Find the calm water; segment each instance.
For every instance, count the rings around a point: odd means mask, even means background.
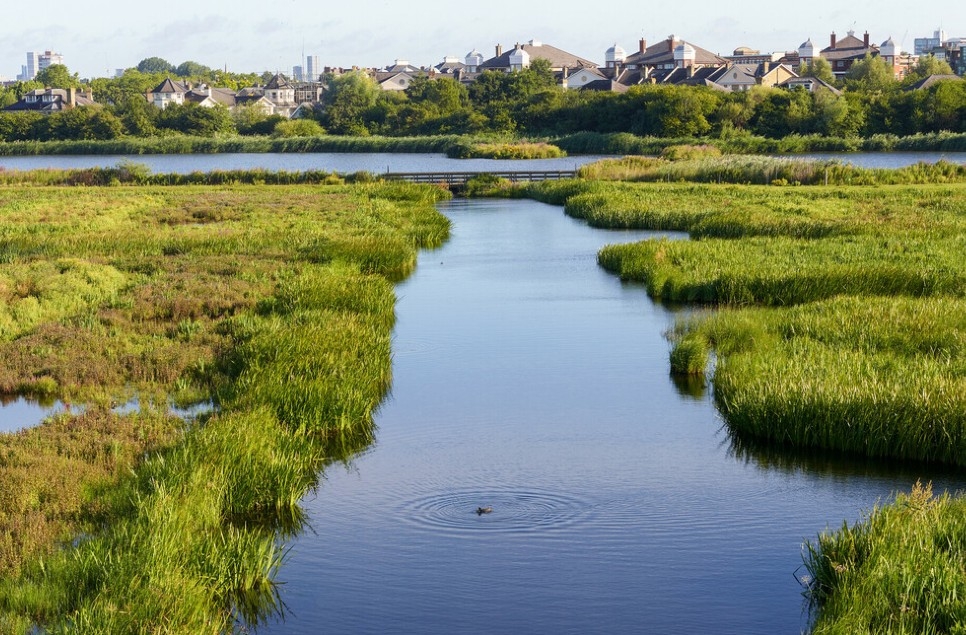
[[[476,172],[515,170],[570,170],[601,158],[597,156],[586,156],[531,160],[451,159],[442,154],[396,153],[227,153],[223,154],[149,155],[91,155],[73,156],[65,155],[0,157],[0,168],[24,170],[50,168],[63,168],[112,167],[123,161],[131,161],[146,165],[154,173],[188,173],[196,171],[247,169],[263,169],[292,171],[319,170],[349,173],[364,171],[380,174],[387,172],[469,171]]]
[[[525,160],[451,159],[441,154],[339,153],[225,153],[227,154],[74,156],[69,155],[0,157],[0,169],[21,169],[111,167],[122,161],[132,161],[146,165],[155,173],[185,173],[200,171],[264,168],[271,170],[299,171],[304,170],[323,170],[344,173],[367,171],[377,174],[401,171],[474,171],[480,172],[510,170],[568,170],[602,158],[598,156],[576,156],[558,159]],[[841,153],[788,155],[793,157],[842,160],[863,167],[899,167],[923,161],[933,163],[941,159],[958,163],[966,163],[966,153],[912,152],[890,153]]]
[[[392,395],[378,412],[377,444],[347,467],[330,467],[318,492],[305,501],[312,528],[295,541],[280,575],[286,618],[261,630],[270,633],[628,633],[796,633],[807,627],[800,586],[792,574],[801,563],[802,539],[857,517],[898,488],[908,489],[917,477],[934,478],[938,488],[966,486],[944,475],[758,453],[733,447],[706,392],[677,388],[668,375],[666,331],[675,315],[650,301],[640,287],[626,285],[597,267],[594,255],[600,246],[649,234],[596,231],[566,217],[559,208],[530,201],[455,201],[442,207],[453,222],[452,239],[440,250],[422,253],[416,273],[398,288]],[[493,506],[492,514],[477,516],[477,506]]]

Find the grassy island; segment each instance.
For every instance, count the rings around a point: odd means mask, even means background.
[[[35,624],[52,633],[220,633],[257,623],[277,609],[274,576],[284,549],[281,541],[302,525],[301,499],[327,462],[345,460],[372,441],[372,413],[389,386],[394,285],[414,268],[417,249],[437,246],[448,237],[448,222],[432,205],[446,193],[436,188],[403,184],[66,187],[34,184],[0,185],[0,293],[4,300],[0,323],[0,391],[7,395],[29,395],[76,405],[32,428],[0,436],[0,633],[30,632]],[[171,414],[170,405],[210,404],[205,414],[187,421]],[[115,405],[138,402],[133,412]]]
[[[966,169],[950,164],[920,165],[898,170],[863,170],[835,164],[789,162],[781,159],[698,157],[680,161],[634,158],[608,161],[582,168],[586,179],[513,188],[503,183],[506,192],[565,205],[566,212],[595,226],[688,232],[690,240],[655,239],[601,249],[598,263],[626,280],[643,283],[655,300],[703,307],[673,329],[670,372],[683,376],[712,372],[715,400],[734,439],[796,451],[809,448],[895,461],[921,461],[966,466],[966,220]],[[808,595],[815,612],[814,631],[822,633],[953,633],[966,631],[966,504],[962,497],[933,496],[928,485],[917,485],[855,525],[824,533],[808,544],[806,563],[812,582]]]

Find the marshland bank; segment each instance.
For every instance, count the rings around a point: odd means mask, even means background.
[[[2,342],[4,364],[0,385],[4,393],[51,397],[88,405],[82,415],[59,414],[38,427],[0,436],[2,559],[0,631],[25,632],[35,623],[54,632],[122,632],[163,626],[171,632],[224,632],[277,611],[275,577],[281,556],[281,538],[301,528],[300,498],[316,484],[323,464],[348,458],[372,442],[372,413],[390,384],[390,333],[394,319],[392,282],[410,274],[417,249],[437,246],[448,236],[448,222],[432,206],[444,193],[436,188],[375,184],[366,186],[118,188],[11,187],[3,189]],[[184,404],[214,399],[219,409],[192,426],[167,413],[168,398]],[[109,405],[136,395],[142,403],[139,413],[116,414]]]
[[[185,188],[191,202],[161,196],[165,192],[178,192],[179,188],[110,188],[105,190],[87,188],[37,188],[39,200],[9,199],[13,209],[39,215],[24,221],[22,233],[3,243],[8,259],[16,265],[8,285],[14,302],[26,301],[21,310],[23,316],[35,315],[35,310],[55,312],[57,302],[66,302],[71,289],[81,289],[84,300],[95,305],[105,299],[110,310],[107,321],[91,305],[83,305],[83,317],[67,321],[67,326],[77,324],[94,334],[85,334],[71,351],[95,350],[98,334],[105,328],[120,333],[127,320],[148,329],[147,333],[156,339],[141,341],[136,336],[127,337],[120,351],[102,350],[104,356],[125,354],[131,369],[148,376],[147,368],[160,362],[137,352],[154,348],[165,351],[163,336],[185,345],[217,352],[203,352],[211,360],[185,376],[182,365],[185,362],[176,357],[170,360],[162,359],[167,365],[159,365],[174,384],[158,391],[180,393],[183,400],[199,399],[214,389],[222,402],[245,412],[262,407],[251,416],[229,418],[231,411],[219,415],[201,428],[206,432],[198,437],[189,437],[178,424],[161,415],[154,419],[148,413],[135,422],[132,436],[141,445],[129,449],[122,443],[107,443],[95,436],[79,449],[64,451],[67,446],[58,445],[77,436],[68,428],[69,434],[59,433],[57,443],[45,444],[52,449],[52,455],[82,457],[98,465],[107,465],[111,470],[96,478],[107,479],[124,472],[124,467],[141,456],[144,449],[167,447],[183,436],[189,439],[185,451],[170,450],[162,464],[148,462],[141,472],[144,478],[120,491],[117,502],[125,517],[149,519],[120,523],[114,538],[143,546],[150,518],[170,515],[173,523],[171,532],[156,532],[161,543],[151,543],[150,548],[162,556],[159,561],[141,562],[134,555],[123,554],[122,561],[157,573],[151,576],[151,590],[136,589],[113,600],[101,596],[100,602],[78,614],[95,630],[97,625],[103,627],[107,619],[122,619],[106,603],[142,602],[148,595],[159,592],[163,608],[152,614],[150,609],[129,618],[147,621],[166,614],[176,606],[190,607],[193,610],[203,607],[226,620],[226,606],[234,601],[236,610],[246,611],[248,617],[257,620],[261,614],[258,608],[272,605],[275,588],[269,582],[278,563],[277,553],[269,545],[278,536],[273,531],[288,535],[301,521],[298,505],[243,478],[244,485],[229,487],[225,475],[215,468],[198,473],[188,467],[192,452],[238,457],[250,456],[245,448],[232,447],[232,435],[224,430],[244,430],[253,437],[258,428],[278,429],[263,423],[274,418],[292,422],[292,420],[327,421],[340,413],[322,408],[322,413],[301,410],[302,399],[291,399],[287,391],[278,392],[278,386],[286,385],[277,372],[285,373],[294,362],[278,357],[272,351],[297,351],[304,338],[285,337],[293,328],[309,328],[307,323],[316,321],[317,300],[320,298],[334,299],[340,313],[361,314],[360,319],[368,325],[370,321],[382,322],[383,310],[374,307],[385,307],[384,301],[377,299],[386,295],[380,289],[386,288],[369,277],[358,278],[349,265],[350,282],[341,285],[341,271],[329,271],[324,255],[355,263],[355,271],[364,266],[367,271],[382,271],[382,277],[396,280],[406,270],[391,266],[391,263],[413,262],[410,242],[408,248],[393,241],[385,257],[375,260],[368,258],[372,253],[384,253],[372,246],[380,241],[369,241],[370,232],[391,237],[392,229],[381,230],[385,219],[375,210],[383,209],[391,218],[400,199],[418,198],[414,193],[432,191],[404,188],[355,197],[370,188],[386,186],[359,186],[362,189],[347,188],[344,192],[335,186],[332,189],[299,186],[311,195],[306,197],[297,189],[298,195],[284,203],[266,201],[285,188],[273,187],[217,189],[218,195],[211,199],[205,196],[206,188]],[[666,511],[675,508],[659,501],[679,500],[681,522],[692,525],[702,517],[715,519],[709,526],[721,527],[723,509],[707,507],[713,498],[731,501],[732,512],[738,515],[730,519],[735,528],[749,530],[753,535],[767,524],[781,525],[780,520],[770,518],[749,523],[750,518],[760,518],[768,510],[777,511],[795,536],[774,536],[760,577],[748,577],[748,561],[762,562],[762,543],[758,537],[752,541],[759,547],[750,551],[741,547],[748,540],[748,533],[739,531],[717,543],[721,551],[695,550],[703,559],[680,569],[681,575],[669,583],[666,575],[660,577],[661,586],[670,590],[664,607],[679,620],[684,603],[692,606],[695,593],[706,600],[707,605],[724,607],[738,619],[728,623],[734,625],[735,633],[755,630],[740,615],[756,614],[762,606],[774,604],[775,588],[782,588],[783,607],[791,606],[790,599],[798,597],[799,590],[788,574],[799,562],[797,546],[802,537],[813,536],[826,523],[836,525],[843,518],[855,520],[861,510],[870,508],[876,498],[886,496],[892,490],[908,488],[917,477],[935,477],[936,482],[957,488],[955,477],[942,479],[940,471],[915,467],[894,470],[882,466],[851,471],[843,466],[848,462],[840,457],[787,464],[793,453],[765,446],[759,450],[754,441],[732,431],[718,433],[729,441],[722,445],[722,437],[715,437],[713,430],[717,427],[712,402],[699,396],[696,402],[693,394],[675,386],[685,386],[687,382],[677,384],[667,377],[667,348],[660,335],[671,324],[671,317],[656,307],[658,327],[648,329],[654,336],[642,357],[655,364],[646,374],[648,388],[657,388],[662,394],[675,394],[685,406],[675,415],[676,426],[668,426],[667,413],[672,411],[662,408],[663,417],[648,417],[646,425],[640,426],[640,413],[647,411],[647,404],[621,410],[632,415],[630,420],[612,427],[615,437],[629,451],[617,452],[615,447],[601,448],[600,460],[587,465],[582,472],[601,477],[615,473],[615,466],[624,466],[616,472],[629,476],[623,484],[612,481],[601,490],[608,493],[608,502],[602,506],[589,504],[590,490],[569,482],[571,496],[564,495],[559,490],[540,489],[526,491],[514,487],[512,480],[490,495],[515,510],[515,521],[525,523],[521,529],[528,537],[547,538],[545,554],[559,553],[561,535],[573,531],[574,540],[584,541],[587,535],[578,531],[588,527],[600,540],[591,542],[600,546],[616,534],[647,535],[646,532],[625,531],[632,526],[627,525],[627,516],[619,512],[628,505],[638,510],[652,508]],[[928,230],[935,224],[952,238],[959,232],[956,196],[948,201],[950,194],[939,186],[926,187],[922,197],[915,198],[914,188],[906,188],[909,192],[897,190],[886,197],[883,192],[893,192],[893,187],[865,190],[867,195],[857,195],[863,188],[824,188],[824,187],[689,185],[689,184],[607,184],[568,183],[541,186],[528,194],[561,201],[588,195],[583,209],[595,209],[601,219],[607,217],[610,209],[631,218],[670,218],[677,228],[697,233],[701,227],[711,241],[718,231],[731,240],[760,239],[788,240],[788,230],[798,235],[800,241],[818,242],[828,237],[864,241],[867,233],[881,238],[880,244],[901,248],[902,240],[890,238],[885,231],[894,218],[907,234],[927,243],[932,240]],[[68,565],[58,565],[58,556],[53,559],[53,568],[49,561],[42,571],[25,566],[29,574],[36,576],[32,581],[40,585],[38,592],[20,583],[13,589],[6,587],[11,594],[2,606],[11,611],[5,619],[12,619],[14,624],[25,624],[30,619],[53,621],[56,600],[45,605],[42,598],[59,596],[51,593],[51,587],[57,588],[56,580],[43,577],[45,570],[76,572],[91,584],[79,588],[92,592],[102,582],[106,570],[101,564],[111,559],[111,540],[91,540],[83,545],[79,560],[67,560]],[[274,434],[272,440],[261,445],[262,450],[252,455],[262,471],[268,466],[274,482],[305,482],[306,476],[334,456],[341,457],[366,446],[372,429],[363,424],[360,435],[325,435],[324,449],[304,452],[305,446],[293,449],[285,435]],[[153,192],[151,201],[144,200],[130,208],[101,220],[94,212],[103,205],[95,200],[79,205],[84,220],[60,229],[58,240],[40,240],[42,228],[65,214],[51,214],[59,208],[43,198],[48,196],[60,205],[81,193],[94,197],[98,192],[109,192],[108,196],[139,197],[131,192]],[[578,436],[570,425],[591,433],[587,420],[579,415],[586,410],[575,403],[574,412],[578,415],[567,419],[571,424],[563,427],[541,426],[532,431],[538,436],[528,439],[544,451],[527,455],[533,460],[519,464],[528,466],[525,471],[531,475],[533,468],[546,470],[541,478],[550,478],[553,483],[568,482],[552,476],[558,473],[550,466],[557,465],[561,455],[558,442],[547,445],[549,439],[577,440],[577,446],[586,452],[590,441]],[[139,218],[140,209],[146,225],[153,227],[145,244],[136,245],[132,234],[131,248],[120,249],[120,256],[127,254],[130,261],[124,268],[114,263],[128,263],[115,252],[106,256],[96,250],[92,264],[56,261],[62,255],[57,249],[102,246],[111,228],[117,229],[114,216],[127,220]],[[226,274],[230,279],[241,277],[245,283],[263,285],[239,298],[229,293],[231,310],[224,309],[225,303],[217,302],[191,310],[192,301],[183,308],[176,300],[179,293],[168,296],[162,293],[167,287],[180,290],[192,286],[184,283],[201,273],[205,284],[201,294],[207,299],[223,297],[216,275]],[[500,238],[475,245],[482,273],[477,274],[498,290],[519,274],[496,276],[494,267],[508,260],[487,255],[504,253],[508,242],[520,231],[522,219],[531,219],[530,215],[515,216],[507,209],[509,222]],[[430,482],[442,484],[440,491],[430,492],[422,501],[427,519],[450,523],[453,504],[463,500],[460,495],[484,493],[480,480],[467,482],[467,487],[454,490],[444,484],[453,482],[434,473]],[[237,558],[205,564],[205,554],[211,549],[205,539],[191,544],[187,567],[171,543],[178,532],[189,531],[200,536],[236,535],[242,544],[236,549]],[[170,514],[166,505],[185,503],[156,486],[164,481],[154,477],[172,475],[176,492],[186,493],[204,483],[215,492],[191,503],[190,508],[201,521],[200,527],[179,514]],[[562,319],[568,312],[559,310],[562,297],[572,297],[572,289],[567,292],[565,283],[560,296],[549,295],[551,310],[547,319],[537,324],[543,336],[511,338],[510,342],[545,341],[548,326],[557,323],[554,332],[565,338],[573,338],[574,322]],[[354,384],[348,396],[351,412],[365,415],[372,402],[365,395],[378,395],[385,389],[386,371],[373,368],[373,377]],[[805,516],[809,520],[797,526],[786,521],[794,515],[794,508],[802,507],[800,495],[795,497],[795,507],[788,508],[787,491],[801,491],[804,486],[808,492],[835,491],[832,505],[827,498],[818,505],[819,515]],[[802,328],[803,338],[825,330],[813,315],[789,327],[778,319],[772,335],[772,327],[763,319],[755,338],[769,342],[776,337],[779,341]],[[646,463],[656,469],[667,470],[668,460],[657,451],[662,448],[678,448],[680,467],[687,468],[676,473],[680,480],[680,490],[665,484],[669,479],[635,472],[631,465],[641,465],[641,456],[651,457]],[[586,268],[594,272],[594,253],[597,248],[581,248],[582,257],[559,255],[550,259],[551,268],[564,269],[570,278],[574,272]],[[133,301],[124,301],[127,278],[119,278],[108,267],[124,275],[146,276],[160,275],[153,289]],[[58,517],[80,517],[83,521],[103,524],[112,507],[97,512],[77,511],[85,499],[74,495],[71,505],[64,503]],[[720,592],[736,579],[748,577],[748,596],[752,597],[747,612],[734,613],[734,598]],[[555,224],[538,224],[531,220],[526,222],[542,229],[524,239],[525,254],[537,251],[561,231]],[[56,353],[62,341],[73,342],[59,330],[61,324],[43,337],[41,350],[54,351],[39,363],[56,370],[56,362],[62,361]],[[334,236],[305,221],[304,214],[311,214],[314,209],[327,219],[346,224],[350,238],[337,234]],[[241,267],[239,262],[225,261],[229,252],[247,257],[260,253],[255,247],[267,247],[267,262],[256,266],[253,276],[238,276],[248,267]],[[226,572],[229,582],[221,581],[209,590],[197,589],[190,583],[190,574],[199,572],[208,576],[208,566]],[[657,562],[664,562],[673,569],[681,554],[694,547],[687,541],[673,544],[664,540],[668,549],[661,553],[648,552]],[[27,383],[28,390],[51,392],[51,388],[70,383],[56,377],[69,377],[67,369],[59,371],[61,375],[41,374]],[[525,349],[511,347],[506,356],[489,357],[504,372],[529,359]],[[345,195],[338,204],[348,204],[342,213],[337,205],[327,213],[311,206],[319,191]],[[527,430],[528,416],[520,420],[521,425],[500,425],[501,437],[509,444],[496,448],[509,461],[515,455],[510,449],[515,444],[513,436],[503,437],[517,427]],[[549,527],[547,532],[526,524],[535,518],[534,513],[548,508],[552,517],[561,519],[561,529]],[[628,571],[628,576],[620,579],[634,583],[624,589],[652,588],[657,579],[642,570]],[[897,343],[890,340],[888,327],[879,335],[867,337],[868,345],[854,353],[858,357],[872,351],[884,340],[891,348],[887,351],[895,355]],[[461,261],[445,251],[427,255],[423,263],[435,263],[440,255],[438,269],[441,274],[455,268]],[[949,349],[956,355],[955,337],[951,341],[943,330],[928,333],[928,345],[939,343],[930,350],[943,351]],[[310,259],[299,271],[294,271],[291,278],[280,276],[277,279],[263,272],[281,262],[292,267],[301,258]],[[594,558],[606,552],[625,561],[628,553],[639,553],[643,544],[614,543],[612,550],[595,550]],[[494,337],[475,336],[488,345],[510,333],[502,322],[502,316],[508,315],[504,303],[493,303],[501,308],[501,319],[493,319]],[[612,390],[600,393],[617,399],[623,393],[640,393],[640,377],[646,373],[632,370],[625,373],[633,382],[623,390]],[[42,500],[45,505],[51,500],[49,491],[27,494],[21,508],[34,512],[32,518],[42,517],[34,500]],[[358,359],[359,356],[382,358],[383,352],[325,351],[326,360]],[[572,224],[572,231],[581,233],[590,231],[578,221],[562,220],[557,209],[537,206],[538,214]],[[713,339],[707,334],[694,335],[690,340],[699,353],[726,340]],[[106,398],[106,393],[89,386],[89,395],[84,392],[83,382],[74,389],[77,398],[95,401]],[[477,220],[482,230],[500,219],[494,214],[469,214],[460,221]],[[735,480],[722,480],[719,486],[709,486],[708,469],[697,470],[697,465],[712,466],[715,479],[726,473],[739,475]],[[731,341],[740,345],[749,343],[744,323],[728,327],[733,334]],[[227,327],[208,328],[209,313],[232,314]],[[692,616],[694,622],[721,625],[722,614],[712,612]],[[591,314],[600,308],[598,291],[592,291],[581,305]],[[508,462],[495,458],[501,455],[482,451],[484,461],[489,461],[490,467],[484,470],[491,475],[494,463],[508,468]],[[473,289],[467,286],[467,309],[478,310],[489,303],[473,297]],[[685,322],[679,332],[682,340],[701,330],[697,322]],[[288,464],[296,455],[305,459],[295,476],[278,464]],[[639,293],[626,303],[638,315],[641,306],[650,306]],[[502,418],[484,414],[479,426],[481,434],[492,430],[492,422]],[[174,601],[171,589],[193,587],[192,601],[180,596]],[[348,210],[366,209],[362,228],[353,225],[354,214],[345,214]],[[705,448],[696,462],[686,462],[681,458],[694,451],[695,446]],[[596,421],[611,406],[602,404],[586,415]],[[345,505],[334,502],[352,525],[351,499]],[[528,301],[548,295],[530,288],[521,296]],[[628,331],[613,330],[612,337],[629,342],[633,337]],[[710,201],[717,207],[728,207],[726,216],[716,216],[708,208]],[[276,227],[275,224],[295,213],[297,221],[288,227]],[[631,291],[603,272],[596,273],[622,291]],[[83,232],[93,218],[97,221],[91,231],[103,232],[83,239]],[[285,242],[294,236],[285,232],[291,230],[298,239],[291,245],[299,247],[294,257]],[[461,436],[445,437],[450,440],[442,445],[450,448],[460,447]],[[927,216],[918,219],[915,214],[901,214],[910,204]],[[655,624],[674,624],[673,621],[664,621],[652,606],[647,612],[654,615]],[[419,540],[432,547],[438,537],[433,531]],[[707,541],[716,533],[691,533],[690,538]],[[700,571],[702,579],[709,579],[709,586],[694,585],[694,576]],[[623,346],[617,343],[599,348],[609,355]],[[58,283],[49,288],[40,283],[53,273]],[[54,257],[55,269],[45,270],[41,260]],[[254,299],[263,296],[271,284],[275,294],[263,302]],[[110,573],[123,577],[135,574],[124,567]],[[257,524],[259,530],[268,533],[238,531],[241,524],[249,528]],[[937,286],[938,300],[944,300],[948,292],[941,285]],[[157,316],[147,310],[156,304],[171,308],[160,310]],[[161,327],[168,311],[178,321]],[[400,492],[391,488],[376,493],[376,497],[388,494],[390,497]],[[334,342],[341,341],[333,331],[320,336]],[[934,272],[938,281],[948,272],[955,283],[955,271]],[[452,293],[454,279],[443,277],[444,286]],[[417,351],[419,342],[434,341],[431,333],[416,339]],[[674,430],[687,430],[684,438],[669,436]],[[131,501],[139,501],[145,490],[153,495],[135,506]],[[552,567],[539,569],[553,574],[552,579],[562,579]],[[249,581],[240,587],[233,587],[231,580],[243,579]],[[80,592],[67,593],[69,600],[79,602]],[[347,560],[339,566],[354,571],[354,562]],[[687,360],[701,360],[701,355],[690,353],[683,357]],[[260,523],[239,523],[239,519],[255,517]],[[525,550],[506,554],[517,559],[524,553],[535,553]],[[596,580],[600,583],[612,577],[613,569]],[[154,379],[143,379],[145,392],[152,386]],[[574,368],[559,364],[564,377]],[[667,536],[682,534],[679,528],[671,527]],[[922,342],[915,342],[909,348],[915,355]],[[721,574],[708,576],[708,563]],[[591,322],[590,329],[612,333],[607,327],[598,328]],[[24,352],[24,368],[30,368],[30,356]],[[240,189],[244,195],[240,200],[229,194]],[[21,347],[29,352],[36,348],[23,341]],[[902,359],[893,359],[892,367],[904,366]],[[439,427],[429,429],[430,437],[443,431]],[[138,264],[138,257],[148,257],[149,265]],[[770,618],[784,622],[788,617],[779,617],[772,611]],[[406,223],[388,222],[397,229],[406,227]],[[530,383],[518,380],[519,388],[526,390]],[[778,581],[780,575],[791,586],[784,588]],[[772,633],[776,622],[761,626]],[[594,239],[601,243],[609,242],[605,234]],[[642,490],[635,490],[642,483],[656,483]],[[364,308],[358,305],[357,298],[367,297]],[[545,370],[538,355],[532,363]],[[704,382],[692,382],[699,394]],[[384,196],[391,200],[384,209],[380,201]],[[462,357],[451,352],[443,356],[460,360]],[[228,418],[230,429],[216,423]],[[440,578],[453,582],[452,574],[442,574]],[[245,388],[244,394],[230,386],[237,384]],[[97,368],[96,361],[87,360],[88,368]],[[703,487],[709,497],[695,496]],[[447,422],[459,419],[449,415],[442,415]],[[519,442],[520,449],[531,447],[531,443]],[[852,218],[857,207],[862,213],[858,219]],[[539,371],[526,374],[527,377],[540,377]],[[601,608],[613,608],[613,598]],[[379,451],[366,455],[366,459],[379,456]],[[538,278],[537,285],[546,284],[547,278]],[[520,308],[525,317],[529,301]],[[177,614],[189,624],[191,616]],[[828,346],[843,346],[839,341],[831,341]],[[297,488],[282,489],[292,496]],[[213,388],[203,379],[211,375]],[[242,231],[238,237],[239,226],[244,225],[249,231]],[[479,320],[469,326],[485,324],[486,320]],[[558,354],[568,350],[566,346],[557,348]],[[720,486],[726,483],[730,498]],[[549,607],[557,596],[547,597]],[[429,309],[424,318],[436,311],[435,307]],[[229,530],[220,530],[228,519]],[[876,476],[885,468],[886,478]],[[449,373],[455,377],[461,374],[455,369]],[[539,384],[551,388],[554,381]],[[595,470],[590,466],[607,467],[606,470]],[[322,387],[317,390],[325,395],[328,388]],[[174,272],[167,269],[169,264],[176,265]],[[45,445],[31,440],[35,448]],[[471,384],[480,374],[471,374]],[[64,535],[57,525],[55,535]],[[426,199],[415,207],[426,207]],[[838,320],[834,312],[827,312],[834,320]],[[380,343],[374,351],[385,351]],[[595,369],[606,368],[609,360]],[[834,562],[841,568],[849,563]],[[726,332],[722,326],[713,333]],[[800,305],[804,314],[809,305]],[[373,292],[362,293],[359,286]],[[920,297],[907,293],[913,301]],[[366,523],[372,522],[371,516],[365,516]],[[608,209],[609,201],[618,203]],[[579,398],[580,391],[570,391]],[[687,501],[697,501],[700,504],[687,504]],[[673,267],[667,275],[673,278]],[[896,312],[903,315],[904,306]],[[876,243],[871,241],[868,246],[874,248]],[[735,288],[740,288],[740,275]],[[508,403],[524,403],[523,399]],[[682,266],[686,260],[675,261]],[[275,510],[265,514],[267,507]],[[591,187],[592,191],[584,191],[582,188]],[[306,207],[299,216],[297,210]],[[340,420],[352,420],[352,415]],[[362,415],[359,420],[365,421],[368,418]],[[838,198],[831,193],[840,191]],[[416,492],[407,490],[409,497]],[[793,614],[797,625],[798,613]],[[251,223],[253,216],[259,223]],[[769,488],[768,482],[778,486]],[[492,580],[495,585],[503,580]],[[156,216],[150,224],[147,219]],[[460,225],[455,226],[459,236]],[[21,475],[31,470],[23,469]]]

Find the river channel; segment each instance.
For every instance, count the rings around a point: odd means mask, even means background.
[[[422,253],[416,273],[398,287],[392,393],[377,414],[377,443],[347,466],[329,466],[320,489],[305,501],[311,528],[294,541],[280,575],[284,617],[259,630],[270,633],[589,633],[798,633],[809,628],[800,586],[794,575],[800,564],[802,543],[827,527],[854,520],[898,489],[907,489],[919,478],[934,481],[936,490],[966,488],[964,480],[927,470],[778,455],[735,447],[723,427],[706,386],[677,386],[668,373],[668,343],[663,335],[678,314],[651,301],[641,287],[624,284],[596,266],[595,253],[603,244],[641,239],[654,233],[598,231],[565,216],[560,208],[530,201],[473,201],[451,201],[441,207],[453,222],[452,237],[442,249]]]

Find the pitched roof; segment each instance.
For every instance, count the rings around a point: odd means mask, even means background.
[[[186,98],[193,102],[199,103],[209,99],[214,102],[228,107],[232,107],[236,105],[237,101],[235,92],[226,88],[210,87],[193,89],[186,93]]]
[[[695,52],[694,64],[704,66],[723,66],[727,64],[727,60],[709,51],[684,40],[679,40],[673,36],[645,48],[644,52],[638,51],[628,56],[625,60],[626,65],[655,67],[674,63],[674,49],[682,44],[691,47]]]
[[[47,88],[33,90],[26,93],[22,99],[3,109],[7,111],[36,111],[46,113],[57,112],[69,109],[76,106],[93,106],[97,103],[84,92],[74,89],[57,89]],[[73,104],[69,101],[73,90]]]
[[[824,89],[836,95],[841,95],[841,91],[827,82],[819,78],[812,76],[804,76],[800,77],[792,77],[775,85],[782,88],[806,87],[810,92],[814,92],[820,89]]]
[[[276,90],[293,89],[293,87],[286,77],[280,73],[275,75],[265,84],[265,89],[270,90]]]
[[[851,59],[861,59],[868,53],[873,53],[878,51],[877,45],[873,44],[866,45],[864,41],[854,36],[853,32],[849,31],[846,37],[835,41],[835,45],[827,47],[821,50],[820,55],[829,61],[833,61]]]
[[[159,93],[164,94],[171,94],[184,93],[188,92],[187,86],[180,82],[174,81],[167,77],[164,81],[150,92],[157,94]]]
[[[715,82],[728,70],[724,67],[714,67],[682,68],[678,67],[671,70],[661,78],[660,83],[664,83],[677,85],[700,86],[708,86],[717,89],[728,90],[724,87]]]
[[[909,86],[906,90],[919,90],[928,88],[942,81],[963,81],[963,78],[957,75],[943,74],[933,74]]]
[[[606,79],[599,79],[577,87],[578,90],[602,91],[606,92],[623,93],[629,89],[629,86],[614,80]]]
[[[551,68],[555,70],[582,68],[594,68],[599,67],[596,63],[550,45],[532,39],[528,44],[516,45],[527,53],[531,59],[544,59],[550,62]],[[517,47],[515,46],[503,52],[498,56],[486,60],[479,66],[479,70],[510,70],[510,56]]]

